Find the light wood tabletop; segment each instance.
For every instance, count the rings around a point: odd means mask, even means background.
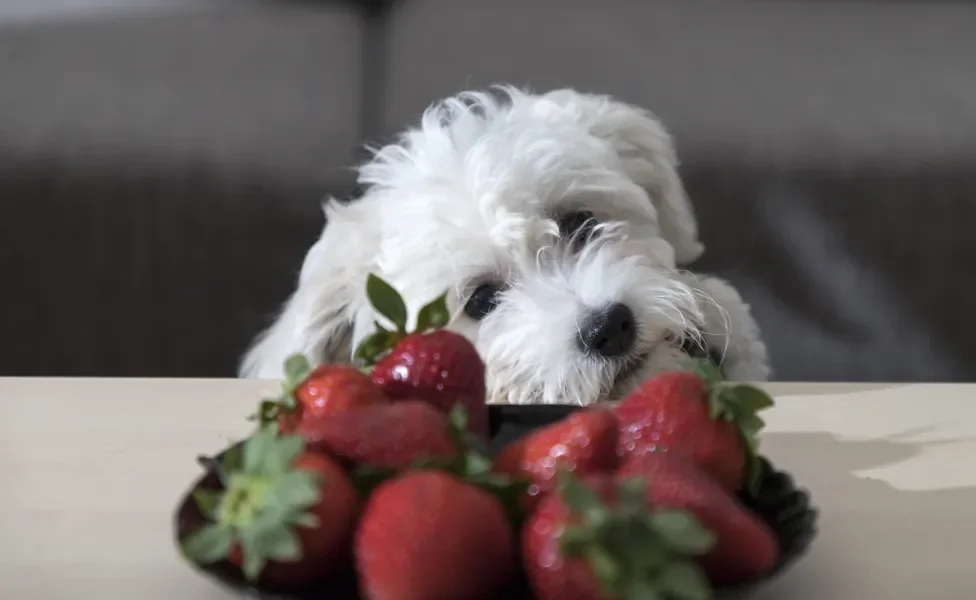
[[[172,512],[185,489],[200,472],[193,457],[217,450],[251,430],[245,418],[263,395],[277,390],[276,382],[222,380],[0,379],[0,587],[0,598],[68,599],[215,600],[231,597],[181,562],[172,540]],[[778,400],[768,414],[762,452],[809,490],[821,512],[820,533],[809,554],[781,577],[747,596],[755,599],[828,600],[960,599],[971,597],[976,578],[971,559],[976,553],[976,385],[772,384],[765,386]]]

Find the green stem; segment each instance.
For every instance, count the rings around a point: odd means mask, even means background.
[[[264,477],[240,476],[233,477],[219,505],[217,513],[219,522],[238,528],[245,528],[254,522],[270,484]]]
[[[610,583],[618,581],[622,574],[622,569],[618,561],[605,549],[599,545],[594,544],[587,547],[584,554],[593,572],[597,577],[599,581]]]

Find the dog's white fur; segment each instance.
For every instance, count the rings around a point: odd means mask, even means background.
[[[492,93],[466,92],[439,102],[426,111],[418,128],[408,129],[396,143],[378,149],[358,173],[366,191],[358,201],[325,203],[327,226],[306,256],[295,291],[272,326],[258,338],[241,363],[242,377],[279,378],[285,357],[302,351],[315,362],[349,362],[355,345],[372,331],[377,317],[365,296],[366,275],[376,273],[402,292],[411,314],[446,290],[453,318],[448,327],[474,342],[486,364],[489,400],[496,403],[585,404],[619,398],[643,380],[663,370],[680,368],[680,345],[686,335],[699,336],[722,355],[725,375],[738,380],[765,380],[769,373],[766,351],[747,306],[727,282],[679,270],[703,253],[694,213],[678,175],[671,138],[652,114],[607,97],[562,90],[538,95],[505,86]],[[623,357],[609,359],[582,352],[575,344],[582,318],[611,302],[625,302],[635,313],[638,330],[636,347]],[[591,211],[599,221],[593,240],[573,252],[556,225],[558,216],[574,210]],[[505,286],[496,309],[478,322],[461,310],[473,288],[489,280]]]

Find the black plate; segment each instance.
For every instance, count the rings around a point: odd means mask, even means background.
[[[777,566],[767,579],[779,574],[807,551],[816,534],[818,511],[811,505],[809,492],[796,486],[790,474],[775,469],[769,461],[762,458],[764,475],[756,498],[742,496],[741,501],[758,514],[776,534],[781,552]],[[242,597],[260,600],[359,600],[355,580],[351,574],[334,578],[308,589],[283,593],[250,586],[244,581],[239,570],[226,562],[201,569],[218,583],[240,592]],[[574,406],[492,406],[490,410],[491,448],[495,451],[528,432],[558,420],[579,408]],[[206,474],[196,481],[181,501],[175,516],[175,534],[178,541],[204,525],[204,519],[192,498],[192,491],[198,488],[217,489],[219,485],[216,475]],[[524,581],[517,581],[498,597],[507,600],[532,600]],[[761,584],[764,579],[745,586],[718,590],[718,598],[733,591],[738,598],[742,592]]]

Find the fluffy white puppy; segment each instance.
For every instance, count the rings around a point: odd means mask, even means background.
[[[380,275],[402,293],[411,313],[446,290],[453,318],[448,327],[473,341],[486,364],[489,401],[496,403],[539,404],[588,404],[618,398],[661,370],[678,368],[685,353],[708,353],[732,379],[763,380],[768,377],[766,350],[746,304],[725,281],[679,270],[703,253],[694,214],[676,170],[676,158],[669,135],[651,113],[606,97],[561,90],[539,95],[505,87],[489,93],[467,92],[432,105],[424,114],[418,127],[405,131],[396,143],[377,149],[358,172],[366,192],[353,203],[325,202],[326,228],[306,256],[295,291],[269,329],[258,337],[241,364],[242,377],[279,378],[286,355],[302,351],[314,362],[350,362],[355,345],[372,331],[377,318],[364,293],[368,273]]]

